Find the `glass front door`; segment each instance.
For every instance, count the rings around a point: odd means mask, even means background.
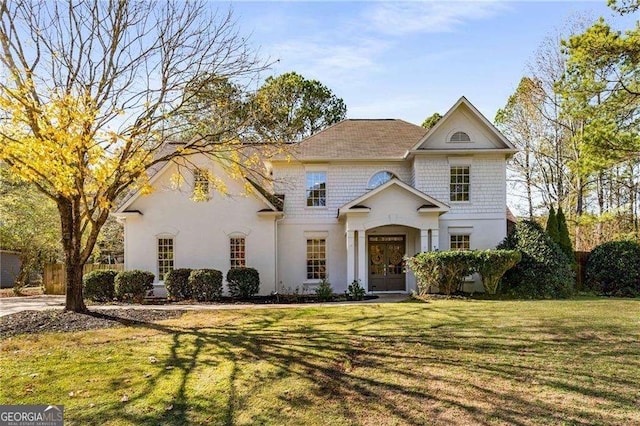
[[[368,284],[368,291],[406,291],[404,265],[404,256],[406,252],[405,236],[369,236],[368,243],[368,257],[369,261]]]

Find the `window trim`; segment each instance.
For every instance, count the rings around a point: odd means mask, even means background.
[[[172,240],[172,250],[171,269],[165,272],[165,274],[170,271],[176,269],[176,236],[172,234],[157,234],[156,237],[156,270],[157,278],[158,282],[164,282],[164,276],[160,272],[160,239],[168,239]]]
[[[468,163],[449,162],[449,201],[456,204],[469,203],[472,201],[472,192],[471,188],[472,174],[472,164]],[[452,187],[454,184],[452,181],[452,172],[454,168],[468,168],[468,183],[461,182],[463,183],[456,182],[456,185],[467,185],[467,199],[459,200],[455,200],[452,198],[453,192]]]
[[[314,236],[305,236],[304,243],[305,241],[305,284],[318,283],[324,279],[328,279],[328,259],[327,240],[327,236],[312,235]],[[309,277],[309,261],[313,259],[309,259],[309,241],[315,241],[313,240],[324,241],[324,269],[323,276],[317,278]],[[321,259],[314,259],[317,260],[323,260]]]
[[[230,235],[229,238],[229,263],[231,269],[242,267],[246,267],[247,263],[247,239],[245,235]],[[235,240],[242,240],[242,265],[238,266],[238,265],[234,266],[234,259],[235,261],[239,260],[233,256],[235,254],[233,242]]]
[[[374,189],[384,184],[393,179],[399,179],[396,173],[393,172],[389,170],[378,170],[369,177],[366,188],[370,190]],[[372,185],[371,184],[372,179],[382,173],[387,173],[391,175],[391,177],[387,180],[374,186]]]
[[[203,193],[208,200],[211,196],[211,187],[209,178],[206,175],[207,179],[202,181],[202,174],[208,175],[209,173],[206,167],[199,167],[197,166],[192,169],[193,180],[192,191],[192,195],[195,195],[196,189],[199,183],[205,185],[207,190],[203,190]]]
[[[326,169],[317,169],[314,168],[310,169],[305,169],[305,176],[304,197],[305,209],[327,209],[328,201],[328,173]],[[310,199],[309,192],[314,190],[309,189],[308,180],[309,174],[324,174],[324,205],[308,205]]]
[[[470,134],[467,131],[458,129],[453,129],[447,136],[446,142],[449,143],[456,144],[473,143],[473,139],[472,139]],[[462,133],[466,135],[469,139],[470,140],[452,140],[454,135],[460,134],[458,133]]]
[[[450,232],[449,235],[449,250],[454,251],[452,250],[459,251],[470,251],[471,249],[471,233],[469,232],[453,232],[455,233]],[[451,241],[455,238],[462,238],[464,239],[466,237],[467,248],[453,248],[453,241]]]

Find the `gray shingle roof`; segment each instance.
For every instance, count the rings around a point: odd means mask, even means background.
[[[364,159],[399,159],[428,132],[425,128],[398,119],[347,119],[325,129],[290,147],[288,152],[294,159],[303,160]]]

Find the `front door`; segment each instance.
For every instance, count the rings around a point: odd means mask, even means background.
[[[406,291],[405,281],[404,264],[403,260],[405,253],[405,236],[369,236],[368,243],[368,256],[369,262],[368,291]]]

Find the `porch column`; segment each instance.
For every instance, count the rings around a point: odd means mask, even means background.
[[[355,251],[354,230],[348,230],[347,233],[346,244],[347,242],[347,283],[350,284],[354,281],[355,277]]]
[[[365,230],[359,230],[358,233],[358,279],[360,279],[362,286],[366,289],[368,289],[367,283],[366,268],[367,264],[366,251],[366,234]]]
[[[421,229],[420,232],[420,250],[421,252],[425,252],[429,251],[429,230],[427,229]]]
[[[434,251],[439,250],[439,229],[432,229],[432,250]]]

